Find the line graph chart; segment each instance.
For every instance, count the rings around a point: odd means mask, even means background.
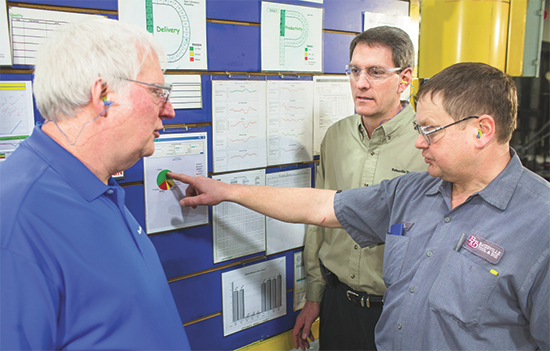
[[[214,80],[212,84],[213,94],[213,138],[214,172],[221,172],[250,169],[267,166],[266,153],[266,81],[246,81]]]
[[[294,81],[268,81],[267,91],[268,121],[267,129],[268,141],[268,165],[274,165],[308,161],[313,159],[313,81]]]

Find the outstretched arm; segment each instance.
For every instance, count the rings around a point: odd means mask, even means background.
[[[342,227],[335,216],[333,204],[335,191],[307,188],[287,188],[223,183],[223,182],[204,177],[194,177],[183,174],[173,173],[168,173],[167,176],[190,185],[186,190],[186,197],[180,200],[181,206],[188,206],[195,207],[199,205],[216,205],[224,201],[234,202],[273,218],[286,222],[312,224],[331,228]]]

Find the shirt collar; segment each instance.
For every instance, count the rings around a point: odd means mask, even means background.
[[[384,137],[391,136],[398,133],[401,128],[405,127],[413,122],[406,116],[414,116],[414,111],[411,105],[408,104],[400,110],[394,117],[375,129],[375,131],[380,129],[384,135]],[[356,115],[360,117],[356,120],[358,130],[360,135],[366,135],[366,131],[362,123],[362,118],[360,115]],[[412,123],[409,127],[412,128]]]
[[[491,181],[487,186],[478,193],[486,202],[501,210],[505,210],[512,197],[515,190],[523,173],[523,167],[519,158],[514,149],[510,147],[510,151],[511,159],[505,169],[498,174],[496,178]],[[450,191],[452,184],[446,181],[439,179],[426,193],[426,195],[434,195],[440,192],[450,194]]]
[[[72,154],[56,142],[49,136],[42,131],[41,126],[35,126],[31,137],[27,138],[28,146],[47,163],[59,174],[65,179],[67,183],[79,193],[88,201],[92,201],[109,189],[109,186],[100,181],[83,163]]]

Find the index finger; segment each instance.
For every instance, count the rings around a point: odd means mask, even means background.
[[[180,173],[169,172],[165,174],[170,178],[178,180],[184,183],[189,184],[189,182],[188,180],[190,176]]]

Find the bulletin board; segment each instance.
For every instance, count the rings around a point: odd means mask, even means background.
[[[299,311],[293,311],[293,253],[301,251],[303,246],[269,255],[264,251],[214,264],[213,255],[213,235],[212,212],[210,208],[208,224],[150,234],[150,238],[157,250],[192,348],[210,350],[232,350],[292,329]],[[345,65],[349,62],[349,43],[362,29],[362,12],[366,11],[405,16],[409,13],[408,1],[390,0],[325,0],[321,3],[295,0],[269,0],[271,2],[319,8],[323,8],[322,49],[322,72],[262,72],[261,67],[261,14],[262,2],[258,0],[206,0],[206,29],[208,64],[206,70],[166,70],[165,75],[200,75],[202,102],[202,108],[176,110],[176,117],[165,122],[165,133],[206,133],[209,144],[207,159],[209,176],[214,176],[212,89],[215,80],[312,81],[314,75],[326,75],[343,74]],[[222,307],[222,273],[266,261],[279,259],[285,257],[286,272],[286,314],[266,322],[224,337]],[[20,0],[16,2],[7,1],[7,7],[13,6],[100,15],[118,20],[118,0]],[[117,179],[126,191],[126,204],[141,226],[145,226],[144,165],[142,160],[124,172],[124,179]],[[311,183],[314,187],[314,175],[318,156],[312,155],[308,160],[292,163],[265,165],[266,174],[306,168],[311,169]],[[33,81],[32,65],[1,66],[1,81]],[[35,121],[40,122],[41,116],[34,106]]]

